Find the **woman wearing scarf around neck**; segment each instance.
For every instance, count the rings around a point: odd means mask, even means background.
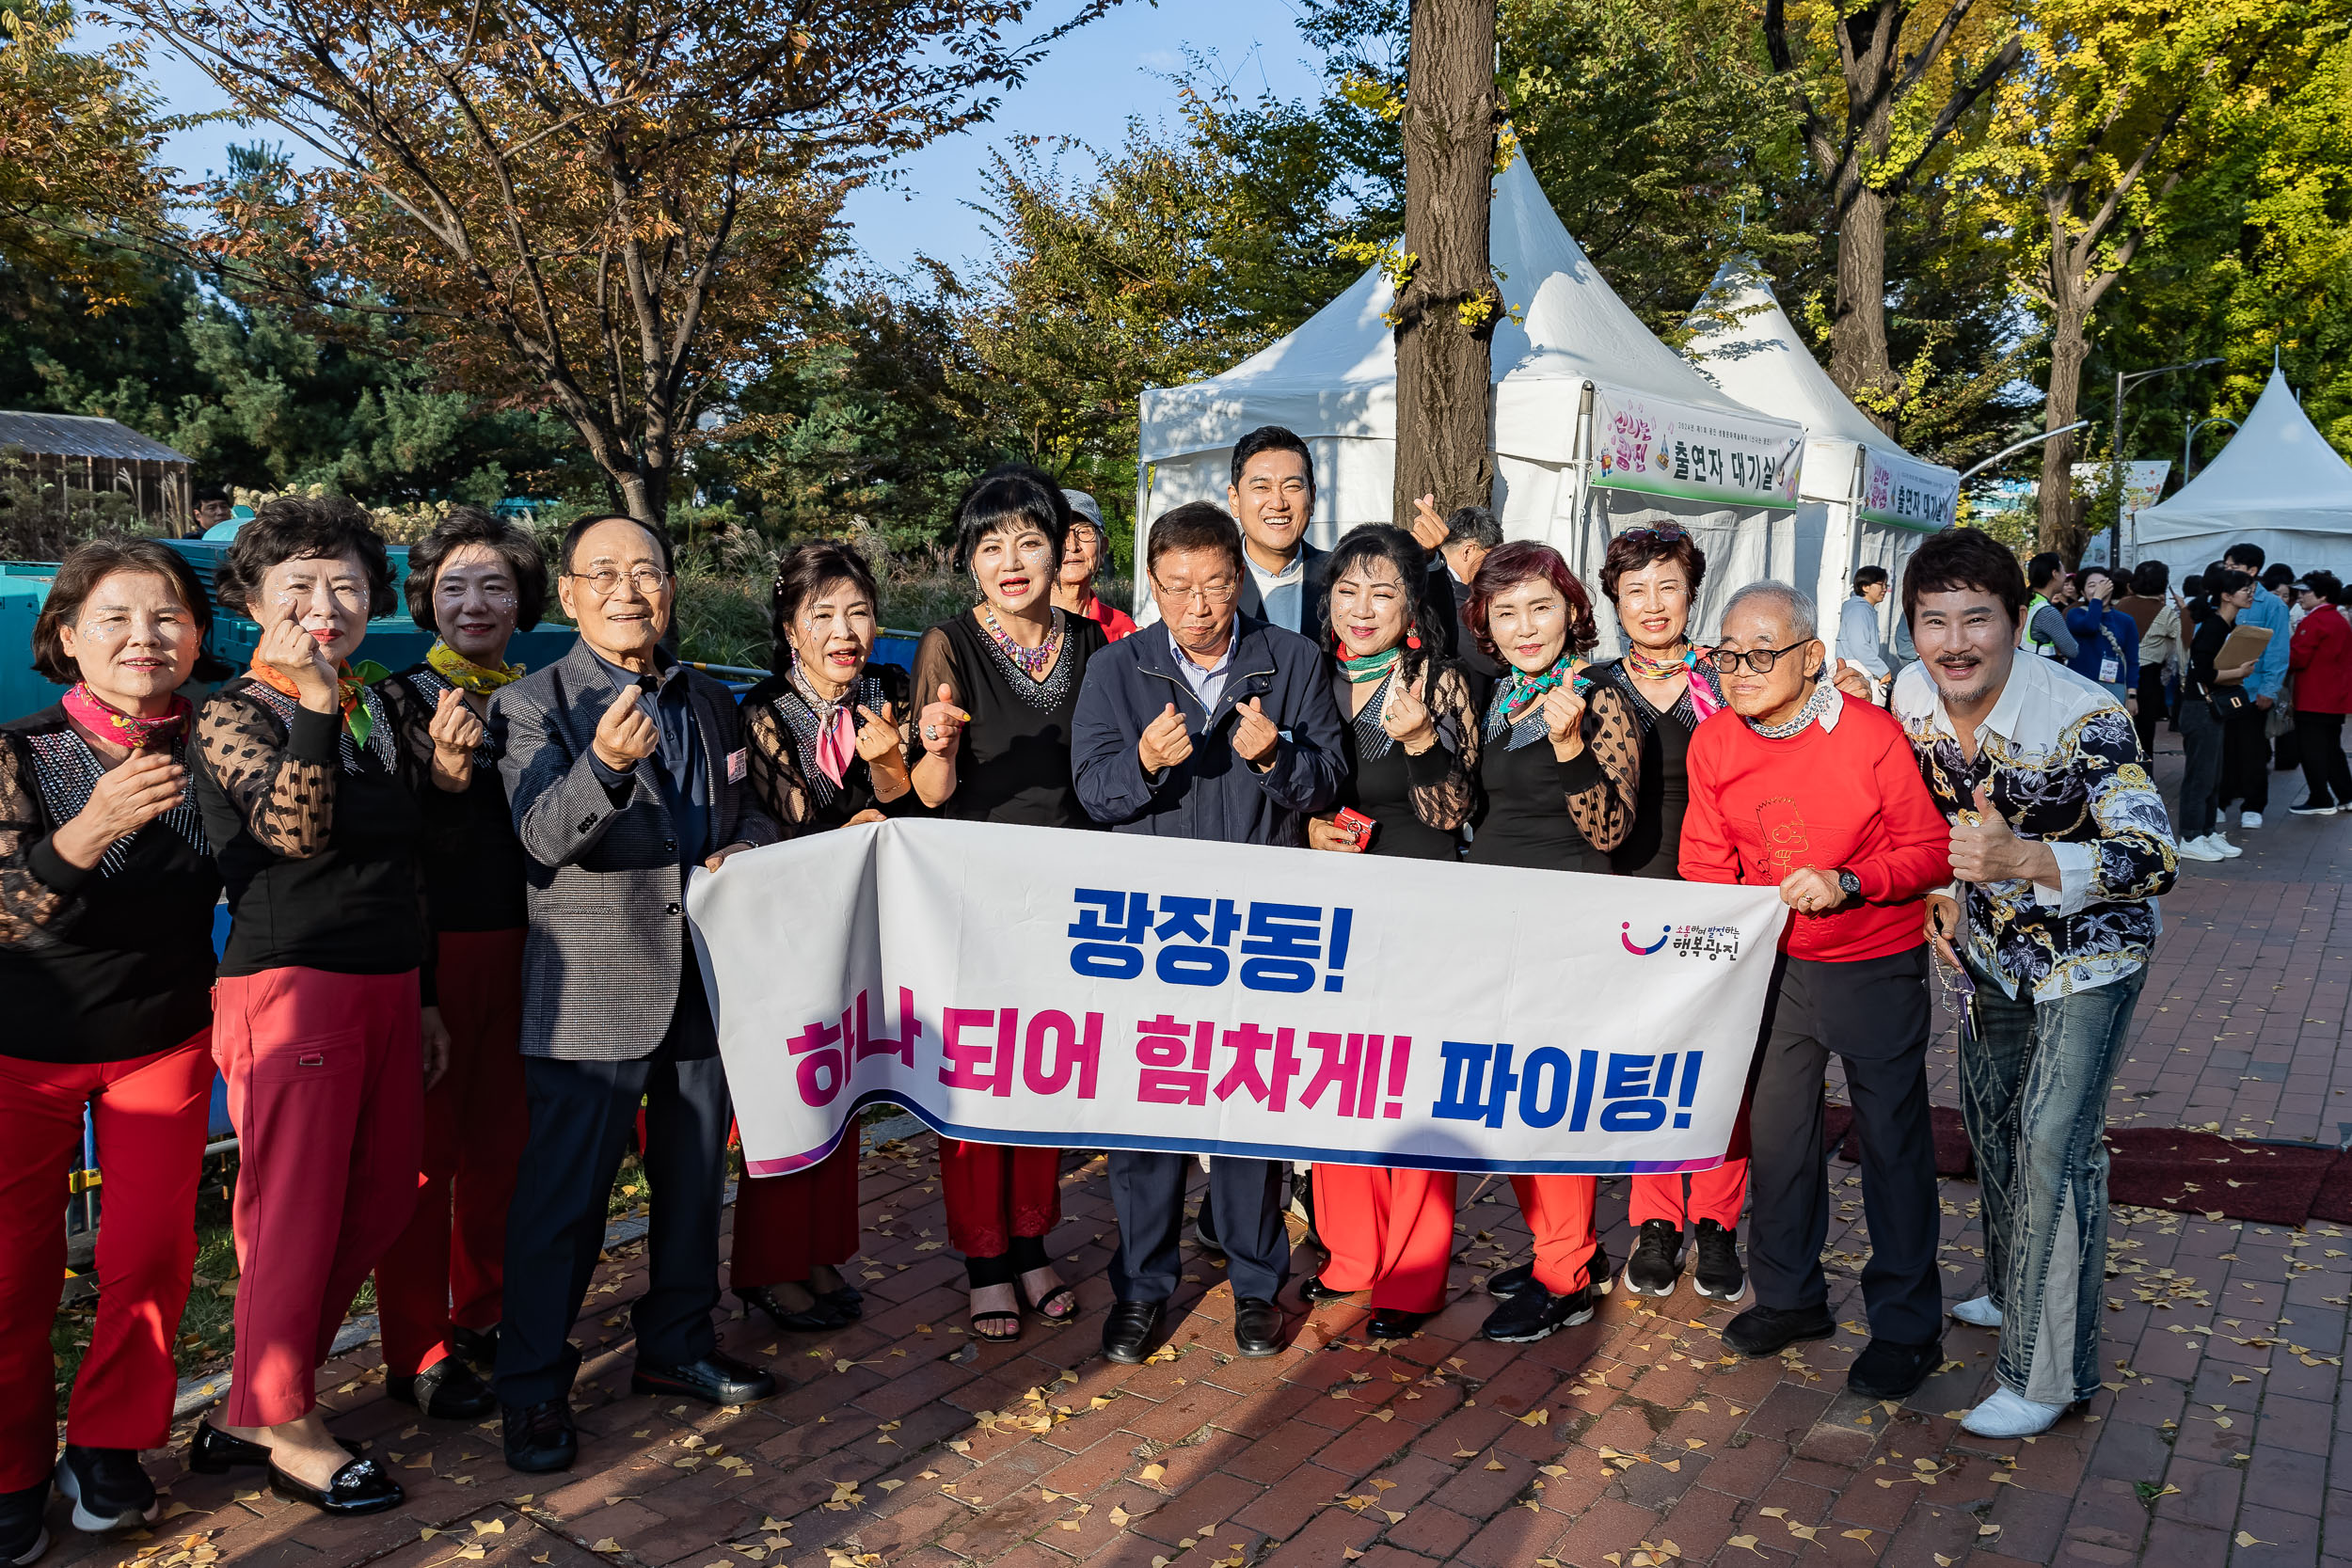
[[[1051,597],[1074,520],[1061,491],[1035,468],[1009,464],[982,476],[959,504],[956,561],[972,574],[981,600],[974,609],[925,632],[914,661],[914,689],[924,699],[914,783],[924,802],[949,817],[1091,831],[1096,826],[1077,799],[1071,755],[1072,726],[1089,661],[1107,641],[1098,622],[1056,607]],[[950,1243],[965,1257],[973,1336],[992,1342],[1018,1338],[1023,1308],[1053,1326],[1067,1324],[1077,1313],[1076,1296],[1053,1269],[1043,1240],[1059,1219],[1060,1149],[942,1139],[939,1149]]]
[[[401,1505],[404,1490],[372,1460],[353,1458],[329,1433],[315,1404],[313,1381],[359,1285],[405,1227],[417,1197],[423,1095],[445,1067],[449,1042],[437,1010],[420,859],[426,790],[464,790],[483,725],[461,703],[436,714],[429,758],[405,744],[374,681],[380,668],[353,664],[373,614],[395,603],[385,546],[356,501],[332,498],[272,499],[238,532],[215,578],[217,598],[261,625],[250,670],[206,699],[196,719],[196,794],[227,885],[232,922],[216,987],[214,1046],[242,1150],[233,1217],[241,1267],[232,1384],[224,1407],[197,1425],[187,1463],[198,1471],[265,1465],[273,1490],[335,1513],[369,1513]]]
[[[1332,697],[1350,721],[1344,731],[1340,807],[1372,823],[1368,840],[1342,826],[1338,813],[1307,820],[1310,847],[1454,863],[1473,800],[1480,721],[1464,671],[1448,658],[1423,591],[1433,579],[1422,549],[1404,530],[1367,524],[1343,536],[1322,566],[1329,626],[1333,633]],[[1317,1163],[1312,1169],[1315,1234],[1327,1256],[1324,1267],[1300,1287],[1310,1303],[1370,1291],[1374,1314],[1366,1332],[1375,1339],[1406,1339],[1443,1305],[1455,1207],[1455,1172]]]
[[[167,1442],[176,1382],[170,1346],[188,1291],[195,1254],[194,1213],[214,1072],[211,1054],[212,915],[221,883],[195,806],[186,768],[188,704],[176,690],[195,673],[218,674],[199,651],[211,619],[199,582],[180,558],[153,541],[103,540],[77,546],[61,565],[32,632],[35,668],[68,688],[61,703],[0,728],[0,987],[11,1012],[0,1055],[0,1140],[10,1152],[0,1180],[0,1563],[27,1562],[40,1551],[53,1468],[81,1529],[96,1531],[154,1519],[159,1503],[137,1455]],[[62,1463],[56,1454],[51,1332],[67,1247],[57,1196],[80,1153],[86,1106],[105,1152],[105,1225],[99,1239],[99,1314],[74,1386]]]
[[[442,1016],[451,1038],[449,1069],[426,1098],[417,1207],[407,1227],[377,1266],[377,1295],[389,1393],[433,1418],[479,1418],[497,1402],[486,1383],[501,1309],[506,1218],[528,1126],[520,1047],[526,862],[488,743],[476,750],[463,791],[428,790],[423,870]],[[458,505],[410,552],[405,594],[412,620],[437,638],[423,659],[376,688],[405,751],[429,771],[442,736],[486,721],[493,693],[527,673],[504,658],[511,635],[537,625],[547,596],[548,574],[541,551],[529,533],[477,508]]]
[[[771,599],[774,675],[754,687],[742,699],[749,784],[786,838],[872,822],[919,808],[907,765],[913,710],[905,673],[895,666],[869,664],[878,625],[876,583],[863,558],[847,544],[823,541],[798,546],[780,560]],[[802,1172],[746,1180],[739,1185],[730,1278],[734,1294],[789,1332],[832,1332],[862,1316],[862,1296],[838,1272],[858,1249],[858,1146],[854,1128],[829,1158]]]
[[[1487,554],[1475,577],[1466,615],[1480,646],[1504,669],[1482,721],[1478,775],[1484,801],[1469,857],[1472,863],[1607,875],[1613,851],[1631,831],[1641,786],[1642,731],[1630,699],[1616,684],[1595,682],[1582,656],[1598,641],[1590,598],[1558,552],[1541,544],[1512,541]],[[1611,1267],[1593,1228],[1596,1180],[1590,1176],[1517,1175],[1512,1181],[1535,1242],[1531,1275],[1515,1290],[1509,1274],[1488,1283],[1509,1291],[1482,1330],[1488,1339],[1524,1343],[1589,1320],[1611,1283]]]

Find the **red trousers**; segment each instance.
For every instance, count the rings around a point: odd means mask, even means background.
[[[229,1111],[240,1140],[240,1167],[233,1205],[234,1232],[242,1276],[236,1306],[233,1378],[221,1420],[231,1427],[273,1426],[298,1419],[314,1407],[314,1378],[361,1283],[405,1227],[415,1204],[421,1153],[421,1078],[417,974],[350,974],[289,966],[215,982],[214,1053],[228,1085]]]
[[[1629,1223],[1636,1228],[1651,1219],[1665,1219],[1680,1228],[1689,1228],[1701,1219],[1711,1220],[1726,1229],[1736,1231],[1745,1204],[1747,1184],[1747,1160],[1729,1160],[1714,1169],[1693,1173],[1645,1174],[1632,1177],[1629,1203]],[[1688,1180],[1688,1200],[1683,1187]]]
[[[808,1280],[815,1265],[844,1265],[855,1256],[858,1248],[859,1132],[851,1126],[834,1153],[813,1167],[783,1176],[744,1179],[738,1187],[730,1271],[732,1288],[745,1290]]]
[[[939,1143],[941,1176],[950,1245],[968,1258],[993,1259],[1007,1254],[1012,1237],[1044,1237],[1061,1219],[1059,1194],[1060,1148],[1007,1146],[943,1139]]]
[[[376,1264],[376,1289],[385,1366],[394,1375],[415,1374],[445,1357],[451,1327],[485,1330],[500,1322],[506,1217],[529,1126],[519,1036],[524,929],[486,932],[444,932],[437,939],[437,993],[452,1043],[448,1070],[424,1099],[424,1131],[415,1211],[405,1229]]]
[[[1371,1290],[1373,1307],[1417,1313],[1436,1312],[1443,1304],[1452,1248],[1456,1192],[1456,1173],[1391,1167],[1366,1167],[1316,1163],[1312,1170],[1316,1234],[1329,1256],[1321,1276],[1326,1286],[1343,1291]]]
[[[85,1103],[90,1106],[104,1177],[96,1267],[101,1288],[95,1325],[69,1406],[68,1440],[81,1446],[146,1449],[167,1442],[177,1379],[170,1347],[186,1302],[196,1250],[194,1217],[214,1072],[207,1031],[168,1051],[123,1061],[85,1066],[0,1057],[0,1494],[45,1482],[56,1460],[51,1335],[64,1273],[66,1176],[79,1164]]]
[[[1510,1179],[1534,1242],[1534,1280],[1555,1295],[1570,1294],[1586,1285],[1590,1259],[1597,1242],[1594,1220],[1597,1181],[1594,1177],[1567,1175],[1515,1175]]]

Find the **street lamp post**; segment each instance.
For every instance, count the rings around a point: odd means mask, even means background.
[[[1958,483],[1963,483],[1977,474],[1994,467],[2011,455],[2036,445],[2086,427],[2092,421],[2085,418],[2058,429],[2041,433],[2004,448],[1960,474]]]
[[[2209,425],[2226,425],[2233,429],[2240,428],[2237,420],[2219,416],[2212,416],[2189,421],[2184,437],[2183,477],[2185,482],[2193,475],[2193,441],[2198,431]]]
[[[2116,500],[2116,514],[2111,527],[2109,565],[2119,572],[2122,569],[2121,536],[2123,504],[2123,472],[2122,450],[2123,405],[2128,389],[2142,381],[2171,372],[2222,363],[2221,356],[2209,356],[2201,359],[2134,372],[2117,372],[2112,419],[2111,465],[2111,491]]]

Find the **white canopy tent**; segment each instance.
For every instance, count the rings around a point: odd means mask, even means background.
[[[1835,384],[1805,346],[1755,261],[1742,257],[1724,264],[1693,318],[1703,323],[1689,350],[1698,364],[1727,392],[1745,404],[1795,416],[1807,430],[1796,526],[1799,582],[1816,594],[1830,637],[1857,566],[1882,565],[1896,584],[1920,537],[1952,524],[1959,484],[1957,471],[1913,457],[1875,425]],[[1880,608],[1883,639],[1889,647],[1907,647],[1898,594],[1891,593]]]
[[[1646,329],[1604,281],[1560,222],[1521,157],[1495,180],[1490,250],[1512,317],[1498,323],[1492,341],[1497,514],[1508,536],[1551,543],[1592,586],[1609,536],[1656,520],[1671,520],[1693,532],[1711,563],[1693,629],[1710,631],[1723,600],[1742,582],[1793,574],[1797,564],[1794,523],[1804,432],[1795,422],[1759,413],[1725,395]],[[1225,501],[1232,445],[1259,425],[1282,424],[1308,440],[1319,489],[1311,542],[1327,546],[1350,527],[1392,521],[1395,378],[1391,282],[1375,267],[1290,335],[1215,378],[1142,394],[1137,517],[1146,520],[1187,500]],[[1605,603],[1598,607],[1608,637],[1615,631]]]
[[[2138,512],[2126,559],[2167,562],[2175,585],[2243,541],[2260,545],[2271,562],[2284,562],[2299,571],[2324,568],[2352,580],[2352,465],[2333,450],[2309,419],[2279,369],[2275,368],[2266,387],[2236,433],[2212,463],[2168,500]]]

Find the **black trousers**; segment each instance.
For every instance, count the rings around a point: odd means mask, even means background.
[[[2224,721],[2222,766],[2218,798],[2224,811],[2233,802],[2242,802],[2242,809],[2260,813],[2267,811],[2271,755],[2266,731],[2268,711],[2250,705],[2245,711]]]
[[[1872,1338],[1918,1346],[1940,1338],[1942,1312],[1936,1254],[1939,1222],[1932,1132],[1924,1066],[1931,1022],[1925,947],[1890,957],[1845,963],[1786,958],[1777,982],[1751,1108],[1749,1273],[1760,1306],[1787,1310],[1824,1306],[1828,1290],[1820,1262],[1830,1214],[1823,1094],[1828,1056],[1835,1051],[1843,1061],[1861,1146],[1863,1196],[1870,1249],[1861,1280]]]
[[[2137,733],[2143,765],[2153,769],[2155,753],[2155,728],[2166,712],[2163,664],[2143,662],[2138,668],[2135,726]]]
[[[1188,1153],[1112,1151],[1107,1164],[1120,1235],[1108,1270],[1115,1296],[1120,1301],[1163,1302],[1171,1297],[1181,1278],[1180,1239],[1184,1184],[1195,1157]],[[1213,1156],[1209,1186],[1215,1209],[1216,1238],[1227,1254],[1228,1273],[1235,1298],[1274,1299],[1287,1276],[1291,1248],[1283,1219],[1282,1195],[1286,1190],[1287,1162]]]
[[[2295,716],[2302,768],[2307,785],[2307,803],[2316,805],[2352,806],[2352,765],[2348,765],[2343,747],[2344,715],[2297,710]]]
[[[732,1102],[699,980],[691,967],[669,1034],[653,1053],[636,1060],[583,1062],[526,1058],[530,1132],[509,1216],[495,1391],[507,1404],[529,1405],[567,1396],[581,1357],[569,1341],[604,1243],[609,1195],[642,1100],[646,1109],[645,1168],[650,1188],[649,1287],[631,1310],[640,1360],[673,1367],[701,1359],[716,1348],[711,1314],[719,1301],[719,1235]]]

